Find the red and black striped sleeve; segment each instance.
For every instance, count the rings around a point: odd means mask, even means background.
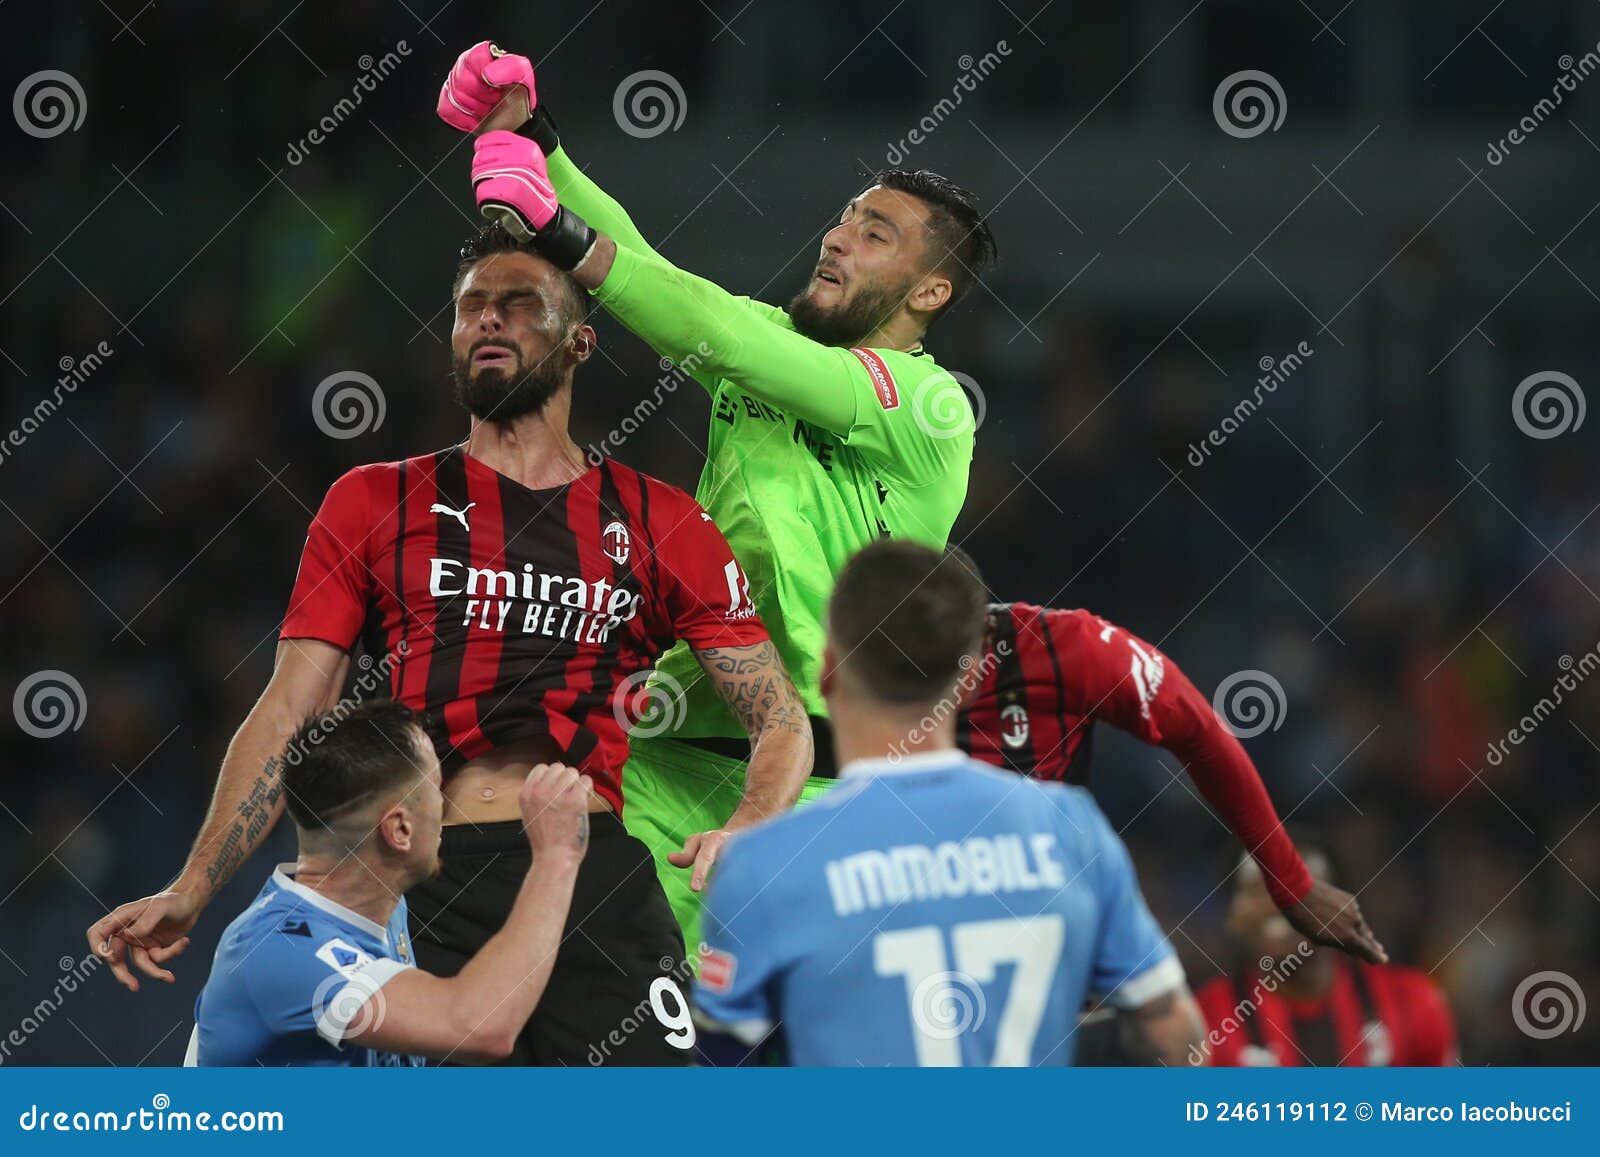
[[[295,584],[280,632],[280,639],[310,638],[325,641],[348,650],[354,646],[367,615],[373,583],[370,561],[371,536],[374,529],[368,492],[368,467],[358,467],[341,476],[330,488],[309,528]]]
[[[721,531],[699,504],[682,492],[655,485],[651,519],[660,594],[677,636],[696,650],[755,645],[769,640],[768,632],[756,612],[745,575]]]
[[[1269,892],[1281,909],[1300,902],[1314,882],[1283,826],[1253,762],[1236,737],[1219,720],[1210,703],[1174,663],[1151,644],[1085,611],[1050,611],[1047,618],[1059,652],[1073,656],[1074,661],[1064,664],[1068,706],[1172,752],[1182,763],[1192,781],[1260,865]]]

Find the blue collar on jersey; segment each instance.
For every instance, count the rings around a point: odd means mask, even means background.
[[[324,911],[342,921],[370,934],[381,941],[387,942],[387,928],[296,881],[291,874],[298,864],[290,862],[276,866],[272,876],[273,883],[281,889]]]
[[[934,768],[965,765],[968,759],[959,749],[952,748],[942,750],[921,752],[893,757],[851,760],[840,769],[840,777],[884,775],[930,770]]]

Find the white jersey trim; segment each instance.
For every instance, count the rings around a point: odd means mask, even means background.
[[[298,866],[294,862],[277,865],[271,878],[278,887],[348,924],[369,933],[382,942],[388,944],[387,928],[336,902],[316,891],[297,882],[290,873]]]
[[[351,973],[347,982],[329,1002],[319,1018],[316,1026],[318,1034],[331,1045],[341,1048],[351,1022],[359,1017],[368,1004],[387,982],[413,966],[390,958],[374,958]]]
[[[1106,1003],[1123,1010],[1136,1008],[1183,986],[1186,981],[1186,975],[1180,962],[1176,955],[1169,955],[1151,967],[1123,982],[1106,999]]]
[[[914,753],[892,757],[851,760],[840,769],[840,778],[859,775],[884,775],[917,772],[943,767],[966,767],[971,760],[957,748]]]

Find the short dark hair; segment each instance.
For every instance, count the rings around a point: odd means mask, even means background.
[[[282,756],[282,780],[288,813],[301,830],[325,830],[333,819],[353,805],[413,781],[424,755],[421,745],[428,740],[411,708],[390,699],[361,701],[353,707],[345,704],[307,718],[291,737]]]
[[[532,243],[518,240],[499,221],[486,224],[462,245],[452,288],[452,298],[457,297],[467,274],[481,259],[496,254],[518,252],[545,260]],[[586,291],[570,272],[555,269],[557,281],[564,290],[563,312],[564,320],[569,324],[581,321],[588,314],[588,299]]]
[[[887,169],[877,172],[872,179],[873,184],[914,196],[925,203],[931,211],[927,228],[930,252],[936,257],[932,268],[943,273],[951,282],[952,292],[940,315],[958,302],[998,261],[998,247],[992,229],[979,210],[974,194],[939,174],[928,170]]]
[[[937,550],[911,541],[882,539],[861,550],[840,570],[828,607],[828,630],[841,665],[849,670],[856,684],[875,700],[892,704],[923,705],[948,692],[963,671],[962,660],[980,651],[988,602],[985,587],[969,557],[957,549]]]

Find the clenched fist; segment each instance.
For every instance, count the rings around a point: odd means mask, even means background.
[[[442,85],[437,106],[439,117],[457,130],[469,133],[494,129],[515,130],[528,120],[536,106],[535,80],[532,63],[526,56],[504,53],[486,39],[461,54]]]

